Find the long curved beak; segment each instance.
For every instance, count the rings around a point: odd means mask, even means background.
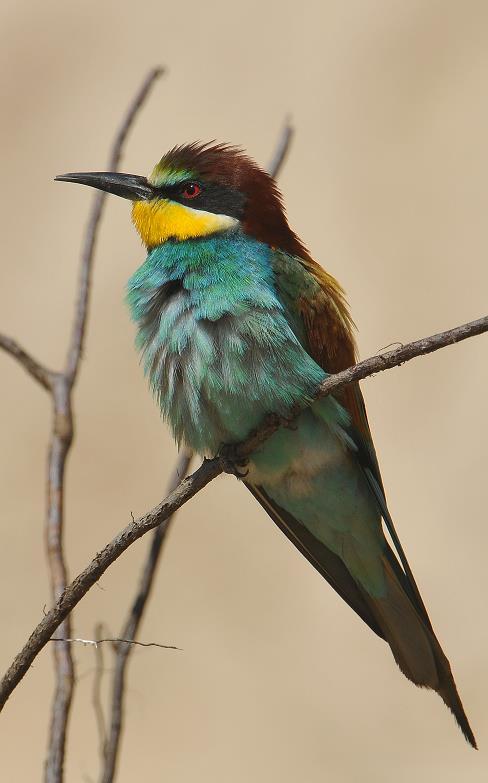
[[[145,177],[123,173],[99,172],[87,172],[85,173],[70,173],[56,176],[54,180],[59,181],[71,182],[86,185],[133,201],[150,200],[156,196],[156,190],[150,185]]]

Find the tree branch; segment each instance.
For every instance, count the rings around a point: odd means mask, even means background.
[[[71,638],[64,638],[52,637],[49,641],[53,642],[62,641],[69,643],[79,643],[85,646],[92,646],[95,648],[105,643],[111,643],[113,646],[118,647],[123,645],[136,646],[147,648],[153,647],[163,649],[182,651],[182,649],[174,645],[168,645],[156,642],[144,642],[127,638],[112,637],[89,639],[79,637]]]
[[[64,505],[64,481],[66,462],[73,439],[72,393],[80,365],[85,337],[90,295],[90,286],[97,235],[107,194],[100,192],[95,199],[87,227],[81,255],[78,294],[72,331],[64,372],[57,375],[52,386],[52,392],[54,409],[53,424],[48,462],[48,509],[46,525],[46,542],[53,600],[57,601],[67,586],[67,572],[63,549]],[[46,783],[60,783],[63,779],[63,769],[67,727],[74,686],[74,670],[71,645],[62,639],[54,644],[56,683],[46,764]],[[147,75],[131,102],[113,141],[108,164],[109,170],[115,171],[121,158],[123,146],[137,114],[155,81],[162,72],[162,68],[155,68]],[[61,638],[68,639],[71,635],[70,619],[67,615],[60,628]]]
[[[104,760],[101,778],[102,783],[111,783],[115,775],[124,715],[123,707],[125,691],[125,681],[128,660],[135,640],[152,587],[162,549],[173,515],[168,517],[166,525],[157,527],[154,532],[148,555],[143,567],[139,585],[127,618],[121,632],[121,639],[126,641],[118,644],[112,684],[109,733],[105,746]],[[191,451],[185,448],[179,454],[173,474],[169,482],[169,492],[173,491],[187,474],[193,456]]]
[[[268,171],[275,180],[279,175],[289,152],[294,133],[294,129],[291,124],[289,117],[286,117],[275,151],[268,167]]]
[[[53,601],[58,601],[67,587],[67,572],[63,549],[64,503],[64,483],[66,463],[73,439],[73,425],[72,394],[80,364],[85,336],[90,292],[90,283],[97,233],[103,211],[106,195],[100,192],[95,200],[87,227],[81,256],[77,303],[65,368],[61,373],[51,371],[38,362],[11,338],[0,335],[0,347],[16,359],[37,382],[50,392],[53,405],[53,417],[48,456],[47,497],[47,510],[45,528],[46,548]],[[74,670],[69,639],[71,632],[69,616],[62,617],[61,637],[55,641],[54,650],[56,681],[52,708],[45,776],[47,783],[58,783],[62,782],[67,728],[74,687]],[[108,164],[110,170],[116,171],[121,157],[123,145],[137,115],[157,77],[164,71],[161,67],[150,71],[129,106],[113,142]]]
[[[91,275],[96,238],[107,196],[105,192],[99,191],[94,198],[93,206],[87,225],[81,258],[77,301],[71,339],[66,362],[66,375],[74,382],[83,352],[86,327]],[[148,73],[129,106],[114,139],[108,161],[107,170],[113,172],[118,170],[125,141],[138,113],[148,96],[155,82],[164,72],[164,68],[156,67]]]
[[[0,334],[0,348],[17,360],[31,376],[35,380],[48,391],[52,391],[53,380],[56,374],[41,364],[35,359],[13,339],[5,335]]]
[[[92,700],[98,732],[99,744],[99,755],[102,763],[105,755],[106,739],[106,731],[102,699],[102,682],[104,670],[103,649],[100,643],[104,628],[102,622],[95,625],[95,641],[90,642],[93,646],[95,657],[95,670],[92,687]],[[88,641],[77,639],[75,640],[67,639],[64,641],[77,641],[75,642]]]
[[[26,673],[40,651],[50,639],[54,631],[113,562],[130,546],[150,530],[161,524],[165,530],[170,516],[225,470],[227,462],[218,456],[211,460],[204,460],[201,466],[190,477],[186,478],[154,509],[128,525],[103,549],[66,589],[55,605],[43,618],[31,634],[26,644],[18,654],[0,682],[0,710],[4,706],[9,697]],[[370,358],[344,371],[328,377],[319,387],[314,400],[337,391],[349,384],[404,363],[416,357],[427,354],[468,338],[488,331],[488,316],[485,317]],[[235,449],[236,458],[245,459],[279,428],[280,422],[276,416],[270,416],[261,428]]]

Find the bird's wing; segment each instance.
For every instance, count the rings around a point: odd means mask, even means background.
[[[340,372],[355,363],[357,355],[353,331],[355,327],[350,315],[343,291],[337,281],[309,257],[302,259],[274,250],[273,260],[276,288],[286,310],[290,315],[290,324],[305,348],[319,365],[328,373]],[[429,618],[388,509],[380,471],[368,421],[363,397],[358,383],[352,383],[335,396],[351,416],[351,425],[347,433],[355,449],[358,461],[370,486],[395,548],[396,556],[385,540],[387,555],[392,567],[420,614],[431,628]]]
[[[384,638],[383,633],[374,616],[362,591],[349,572],[341,559],[290,514],[269,497],[263,487],[250,484],[244,480],[245,485],[280,529],[295,546],[327,581],[341,597],[378,636]]]
[[[279,527],[342,597],[373,630],[387,641],[399,666],[405,675],[415,683],[436,690],[454,714],[467,740],[476,748],[476,743],[456,687],[449,664],[433,631],[431,623],[389,513],[363,399],[358,384],[352,384],[335,396],[350,413],[350,422],[344,433],[370,488],[372,497],[394,544],[394,551],[385,537],[380,553],[386,587],[385,597],[373,595],[353,578],[342,558],[336,555],[308,529],[270,497],[263,486],[248,485],[250,490]],[[352,330],[353,326],[342,291],[338,283],[310,258],[297,258],[274,250],[273,265],[277,292],[282,301],[290,326],[305,349],[327,373],[336,373],[355,363],[356,353]]]
[[[273,251],[273,265],[277,290],[288,312],[293,313],[298,320],[292,327],[297,326],[304,340],[304,346],[317,363],[328,373],[337,373],[355,364],[357,357],[357,351],[354,336],[355,325],[350,315],[343,290],[337,281],[309,257],[305,259],[294,257],[279,251]],[[371,442],[371,436],[364,403],[359,385],[355,383],[349,385],[336,396],[348,411],[356,428]]]

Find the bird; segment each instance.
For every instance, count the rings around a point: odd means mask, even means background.
[[[152,392],[177,441],[204,456],[215,456],[225,446],[240,443],[272,413],[287,422],[250,455],[245,471],[236,471],[249,491],[285,535],[374,633],[386,641],[400,670],[414,684],[437,692],[454,716],[467,741],[476,749],[476,742],[456,686],[448,660],[438,640],[390,515],[363,397],[357,382],[332,395],[316,400],[317,388],[326,377],[352,366],[357,360],[355,328],[341,284],[315,261],[288,222],[283,199],[274,179],[239,147],[228,144],[195,142],[174,147],[159,160],[149,177],[115,172],[89,172],[60,175],[57,180],[87,185],[132,201],[132,221],[146,249],[147,257],[128,282],[127,301],[137,330],[136,342]],[[290,422],[290,410],[301,412]]]

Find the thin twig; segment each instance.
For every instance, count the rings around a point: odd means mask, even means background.
[[[94,648],[95,660],[95,674],[93,679],[92,694],[92,702],[98,729],[99,745],[99,755],[102,763],[105,755],[106,737],[106,731],[104,714],[102,700],[102,684],[104,669],[103,649],[101,645],[102,639],[97,637],[102,637],[104,628],[102,623],[95,624],[95,641],[78,639],[65,639],[66,642],[86,642],[92,644]]]
[[[48,457],[47,498],[47,509],[45,530],[46,546],[52,594],[55,603],[60,597],[67,585],[67,571],[63,553],[64,485],[66,461],[73,439],[72,393],[80,363],[86,329],[90,290],[90,280],[97,234],[106,194],[100,193],[96,198],[87,227],[81,259],[77,304],[65,369],[61,374],[51,371],[36,360],[14,340],[0,334],[0,347],[18,361],[33,378],[51,393],[53,405],[53,418]],[[70,620],[66,615],[61,624],[61,638],[57,639],[54,650],[56,681],[51,716],[48,749],[45,768],[45,780],[49,783],[58,783],[62,782],[67,728],[74,687],[74,669],[70,646],[66,640],[70,635]],[[125,140],[136,116],[156,79],[162,72],[162,68],[156,68],[149,73],[132,101],[114,140],[109,160],[109,170],[117,170]]]
[[[66,374],[74,382],[83,352],[89,301],[90,282],[95,244],[107,194],[100,191],[95,196],[91,213],[88,222],[81,257],[78,295],[70,345],[68,352],[66,366]],[[164,72],[164,68],[156,67],[148,73],[130,105],[114,139],[108,161],[108,171],[117,171],[121,160],[123,148],[128,134],[140,109],[147,98],[155,82]]]
[[[46,524],[47,553],[53,599],[57,601],[67,586],[67,572],[63,549],[64,503],[64,482],[66,462],[74,434],[72,404],[72,394],[81,360],[85,336],[90,296],[90,283],[97,235],[107,194],[99,193],[94,202],[85,235],[81,256],[77,299],[74,319],[64,372],[56,376],[52,388],[54,412],[52,433],[48,461],[48,508]],[[70,644],[64,641],[57,641],[54,646],[56,682],[45,771],[45,783],[60,783],[63,779],[63,769],[67,727],[74,686],[74,667]],[[162,69],[157,67],[147,75],[131,102],[114,139],[109,158],[109,169],[115,171],[121,158],[123,144],[141,106]],[[66,616],[60,628],[60,635],[64,640],[71,636],[70,618]]]
[[[30,354],[24,349],[13,339],[0,333],[0,348],[17,360],[30,375],[33,378],[48,391],[52,391],[52,386],[55,373],[44,366],[40,363]]]
[[[137,520],[131,521],[91,562],[66,589],[54,607],[46,614],[32,633],[24,648],[19,653],[0,683],[0,710],[14,689],[28,670],[40,650],[49,640],[62,621],[73,609],[87,592],[100,578],[106,570],[125,550],[146,533],[163,523],[166,528],[167,519],[213,479],[222,472],[220,458],[205,460],[202,466],[191,476],[183,480],[174,491],[167,496],[156,508]]]
[[[127,638],[112,637],[89,639],[79,637],[71,638],[52,637],[49,641],[55,642],[57,641],[61,641],[69,643],[79,643],[85,646],[92,646],[95,648],[105,643],[110,643],[115,647],[131,645],[132,646],[138,646],[147,648],[154,647],[162,649],[167,649],[181,651],[183,649],[173,645],[167,645],[155,642],[144,642]]]
[[[118,644],[112,686],[110,708],[110,723],[101,776],[102,783],[110,783],[114,779],[123,724],[124,710],[125,682],[128,660],[135,640],[152,587],[163,545],[172,519],[170,515],[165,526],[158,526],[154,532],[148,554],[144,564],[138,588],[120,635],[127,643]],[[175,489],[188,472],[192,457],[192,452],[184,448],[179,454],[173,474],[169,482],[169,492]],[[142,646],[152,646],[151,643],[145,645],[138,643]]]
[[[47,510],[45,526],[46,552],[53,600],[57,601],[67,584],[67,571],[63,551],[64,493],[64,482],[66,459],[72,442],[73,432],[71,401],[71,388],[65,376],[58,375],[52,388],[53,412],[53,422],[51,431],[48,458],[47,497]],[[55,689],[52,705],[47,757],[45,767],[45,780],[49,783],[60,783],[63,779],[63,771],[67,728],[74,687],[74,664],[69,645],[59,642],[54,645],[55,681]],[[60,628],[61,635],[69,636],[71,628],[70,618],[66,616]]]
[[[154,532],[148,554],[144,563],[140,583],[121,634],[129,643],[117,646],[116,660],[111,695],[109,736],[105,745],[105,756],[100,779],[102,783],[112,783],[115,777],[123,725],[126,672],[134,640],[146,608],[160,557],[161,550],[171,523],[174,519],[174,514],[167,522],[165,527],[159,525]],[[287,117],[285,122],[269,167],[270,174],[276,178],[281,170],[290,148],[293,134],[293,130]],[[173,476],[169,483],[169,491],[175,488],[183,477],[187,475],[192,457],[191,451],[185,448],[178,457]]]
[[[97,234],[103,212],[106,194],[100,192],[95,200],[87,226],[81,255],[77,302],[64,373],[57,374],[52,385],[53,411],[53,423],[48,461],[48,507],[46,525],[46,543],[53,601],[59,600],[67,584],[67,572],[63,548],[65,470],[67,457],[73,440],[74,430],[73,425],[72,394],[81,360],[85,336],[90,296],[90,284]],[[56,680],[55,693],[52,708],[49,740],[45,771],[45,783],[60,783],[63,779],[63,769],[67,727],[74,688],[74,667],[70,644],[66,641],[71,635],[71,623],[68,615],[60,627],[60,639],[54,645]],[[156,68],[148,74],[132,100],[117,132],[110,151],[109,170],[116,170],[121,157],[123,144],[139,110],[162,69]]]
[[[294,129],[291,124],[289,117],[286,117],[276,149],[268,167],[269,172],[273,178],[277,178],[282,168],[290,149],[291,143],[294,133]]]
[[[48,456],[47,497],[47,508],[45,530],[46,548],[53,601],[57,603],[67,586],[67,572],[63,550],[64,502],[64,485],[66,462],[73,438],[72,393],[81,359],[86,329],[90,291],[90,280],[97,234],[106,194],[100,193],[96,198],[87,227],[81,258],[77,303],[65,368],[61,373],[51,371],[36,360],[13,339],[0,334],[0,348],[15,358],[34,379],[50,392],[53,406],[53,417]],[[65,614],[60,627],[61,637],[55,640],[54,651],[56,683],[51,715],[48,749],[45,767],[45,779],[47,783],[62,783],[67,728],[74,687],[74,669],[70,646],[67,641],[71,636],[70,619]],[[128,133],[153,84],[164,69],[156,68],[149,73],[132,101],[115,137],[109,160],[109,167],[113,172],[117,169]]]
[[[25,675],[42,648],[46,645],[55,630],[114,561],[129,547],[146,533],[161,524],[166,528],[168,518],[225,470],[225,461],[218,456],[211,460],[204,460],[201,466],[190,476],[186,478],[156,507],[124,528],[89,564],[66,589],[56,604],[43,618],[34,630],[0,682],[0,710],[4,706],[10,695]],[[460,341],[488,331],[488,315],[480,319],[406,345],[393,351],[369,358],[344,371],[328,377],[319,387],[314,399],[336,392],[350,384],[382,371],[402,364],[416,357],[430,353]],[[240,446],[236,447],[235,454],[238,459],[245,459],[279,428],[281,422],[274,416],[270,416],[263,426]]]

